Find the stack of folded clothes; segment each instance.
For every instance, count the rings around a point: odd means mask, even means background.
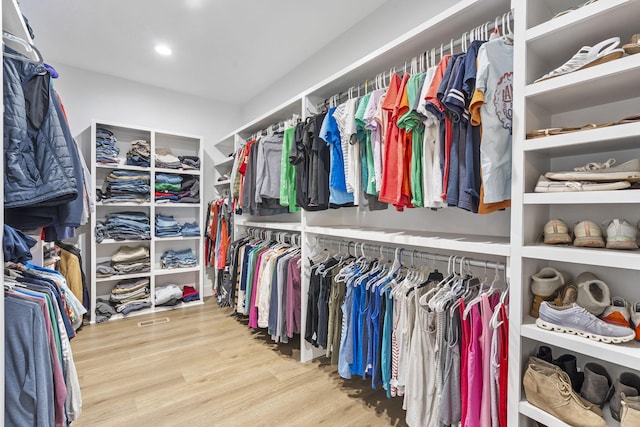
[[[179,156],[179,161],[180,159],[182,169],[194,169],[199,170],[200,168],[200,160],[198,156]]]
[[[194,267],[197,266],[197,260],[192,250],[190,248],[179,251],[168,250],[163,253],[160,258],[161,262],[161,268],[165,269],[184,268]]]
[[[156,214],[155,223],[155,233],[156,237],[172,237],[181,235],[181,228],[179,223],[170,215]]]
[[[125,202],[140,203],[149,202],[150,186],[150,177],[148,173],[134,171],[114,170],[106,177],[102,190],[98,190],[98,200],[104,203],[120,203]]]
[[[150,219],[144,212],[118,212],[106,215],[105,221],[98,221],[96,227],[96,239],[97,243],[101,243],[105,238],[109,238],[117,240],[148,240],[151,238],[150,233]]]
[[[196,221],[192,223],[186,223],[182,225],[180,233],[182,236],[189,237],[195,237],[200,236],[200,230],[199,225]]]
[[[151,306],[150,291],[150,282],[149,278],[137,278],[135,279],[128,279],[120,281],[111,291],[110,300],[111,305],[115,308],[117,312],[125,315],[131,312],[150,307]]]
[[[106,165],[112,165],[116,166],[119,165],[119,149],[116,145],[117,140],[114,134],[110,130],[102,128],[96,128],[96,161],[101,164]]]
[[[177,169],[181,168],[182,164],[179,158],[173,155],[170,148],[162,147],[157,147],[155,155],[155,166],[159,168]]]
[[[182,300],[183,292],[180,287],[174,284],[168,284],[168,285],[156,287],[155,290],[155,306],[173,306],[178,304]]]
[[[184,286],[183,288],[182,297],[182,301],[184,302],[188,302],[200,299],[199,294],[195,288],[190,286]]]
[[[100,263],[96,266],[96,275],[99,277],[109,277],[115,275],[123,275],[127,274],[149,272],[150,270],[150,255],[149,248],[144,246],[135,247],[121,246],[116,253],[112,255],[111,261]]]
[[[136,140],[131,143],[131,148],[127,153],[127,157],[126,164],[128,165],[144,167],[150,167],[150,142],[143,140]]]
[[[177,201],[180,203],[199,203],[199,181],[197,177],[188,176],[182,181],[181,185],[180,192],[178,196],[179,200]]]
[[[156,202],[168,203],[171,202],[178,202],[183,178],[179,175],[156,173],[155,190],[155,198]]]

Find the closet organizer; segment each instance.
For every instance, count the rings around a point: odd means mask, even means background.
[[[328,248],[327,254],[341,252],[345,258],[348,246],[351,256],[359,256],[353,245],[365,244],[368,256],[376,256],[370,245],[384,248],[385,259],[392,260],[396,249],[404,248],[403,263],[410,264],[410,251],[424,252],[446,261],[437,261],[436,266],[447,275],[447,260],[456,255],[458,262],[463,257],[480,261],[478,266],[473,268],[474,274],[484,277],[482,265],[505,265],[503,275],[511,288],[521,286],[521,278],[512,276],[512,230],[521,233],[522,221],[515,216],[513,207],[483,215],[472,212],[473,208],[448,207],[443,209],[417,208],[404,207],[401,213],[390,199],[390,205],[384,210],[370,210],[362,206],[323,210],[301,209],[297,212],[281,213],[266,216],[264,212],[246,210],[244,204],[239,211],[234,205],[234,242],[246,238],[248,229],[262,228],[274,232],[299,232],[301,236],[301,326],[300,335],[301,361],[305,362],[327,354],[327,350],[318,344],[314,322],[313,305],[309,300],[310,288],[315,281],[311,255],[315,257],[317,248]],[[460,38],[464,33],[466,42],[478,26],[488,22],[484,29],[492,29],[497,17],[501,35],[508,31],[501,19],[510,6],[509,1],[474,1],[461,1],[435,17],[427,17],[424,23],[395,40],[221,139],[217,147],[227,156],[231,150],[236,153],[234,163],[239,161],[238,155],[247,144],[272,126],[289,121],[296,115],[300,115],[303,123],[320,113],[326,107],[331,108],[331,98],[342,93],[334,104],[342,104],[349,98],[360,97],[376,89],[376,75],[393,68],[400,79],[405,70],[411,74],[411,59],[427,49],[429,65],[437,65],[441,58],[440,47],[445,55],[462,53]],[[518,187],[520,177],[514,173],[511,184],[506,184],[508,194],[511,189]],[[510,350],[519,358],[518,339],[515,344],[509,343]],[[232,172],[228,190],[233,194],[234,176]],[[519,374],[511,378],[511,384],[520,384]],[[476,39],[484,38],[484,30],[476,30]],[[386,86],[392,73],[387,72],[384,78]],[[419,69],[421,64],[418,59],[413,70]],[[432,48],[436,48],[434,58],[430,55]],[[518,407],[515,400],[509,408]],[[417,417],[418,424],[424,418]],[[467,52],[471,43],[466,43]],[[350,175],[345,170],[345,179]]]

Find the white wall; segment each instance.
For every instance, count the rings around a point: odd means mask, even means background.
[[[231,153],[221,153],[213,147],[214,143],[237,127],[240,108],[201,98],[127,80],[59,64],[53,63],[60,76],[53,84],[62,98],[70,124],[72,134],[77,140],[88,165],[90,164],[90,138],[87,138],[92,119],[153,128],[202,136],[204,140],[203,178],[201,197],[205,205],[214,195],[213,183],[215,179],[214,161],[218,161]],[[90,231],[86,225],[78,230],[78,244],[85,255],[83,259],[85,272],[89,273],[90,263],[87,235]],[[211,295],[211,283],[205,284],[205,295]]]
[[[337,38],[262,92],[258,94],[248,103],[243,106],[241,113],[242,124],[252,120],[332,75],[389,42],[453,5],[461,0],[390,0]],[[331,26],[327,24],[327,31],[331,31]]]

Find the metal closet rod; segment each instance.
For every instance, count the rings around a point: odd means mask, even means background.
[[[407,72],[407,68],[411,66],[411,63],[420,65],[429,62],[429,57],[434,63],[437,53],[441,59],[448,50],[452,55],[455,47],[463,46],[463,50],[466,51],[467,41],[467,36],[470,40],[477,40],[481,38],[484,33],[488,33],[501,26],[504,34],[505,26],[511,35],[512,33],[510,25],[513,20],[513,11],[509,10],[500,16],[496,17],[493,23],[489,21],[462,34],[460,38],[454,39],[452,38],[449,43],[442,43],[439,49],[433,48],[415,57],[401,65],[393,67],[388,71],[383,72],[377,75],[372,79],[334,95],[326,99],[321,103],[317,105],[318,110],[329,105],[328,103],[338,104],[344,98],[348,99],[357,95],[359,97],[362,90],[363,95],[376,88],[376,81],[382,82],[385,88],[389,86],[385,79],[390,79],[394,73],[402,74]],[[431,66],[436,66],[432,62]]]
[[[267,237],[270,241],[272,236],[282,236],[283,239],[289,236],[289,242],[295,245],[294,238],[298,238],[298,246],[300,245],[301,241],[300,242],[301,237],[300,232],[294,231],[288,231],[274,230],[265,228],[253,227],[247,227],[245,231],[249,235],[255,237],[260,236],[260,238],[267,239]]]
[[[445,262],[450,262],[454,256],[459,262],[464,258],[465,265],[470,265],[476,267],[496,269],[504,271],[506,263],[500,262],[484,261],[468,257],[464,257],[456,255],[448,256],[421,251],[409,250],[402,250],[400,253],[400,260],[403,256],[416,257],[427,260],[431,260]],[[356,251],[358,242],[346,242],[342,240],[319,237],[317,240],[318,244],[329,244],[342,246],[346,243],[347,250],[353,246]],[[397,249],[377,244],[364,243],[363,250],[381,251],[394,256]]]

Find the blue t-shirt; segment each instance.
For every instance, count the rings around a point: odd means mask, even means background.
[[[344,160],[341,145],[341,138],[337,122],[333,116],[336,107],[331,107],[325,117],[320,132],[320,137],[327,143],[330,148],[330,169],[329,180],[330,194],[329,203],[337,205],[342,205],[355,202],[353,193],[347,193],[346,180],[344,172]]]

